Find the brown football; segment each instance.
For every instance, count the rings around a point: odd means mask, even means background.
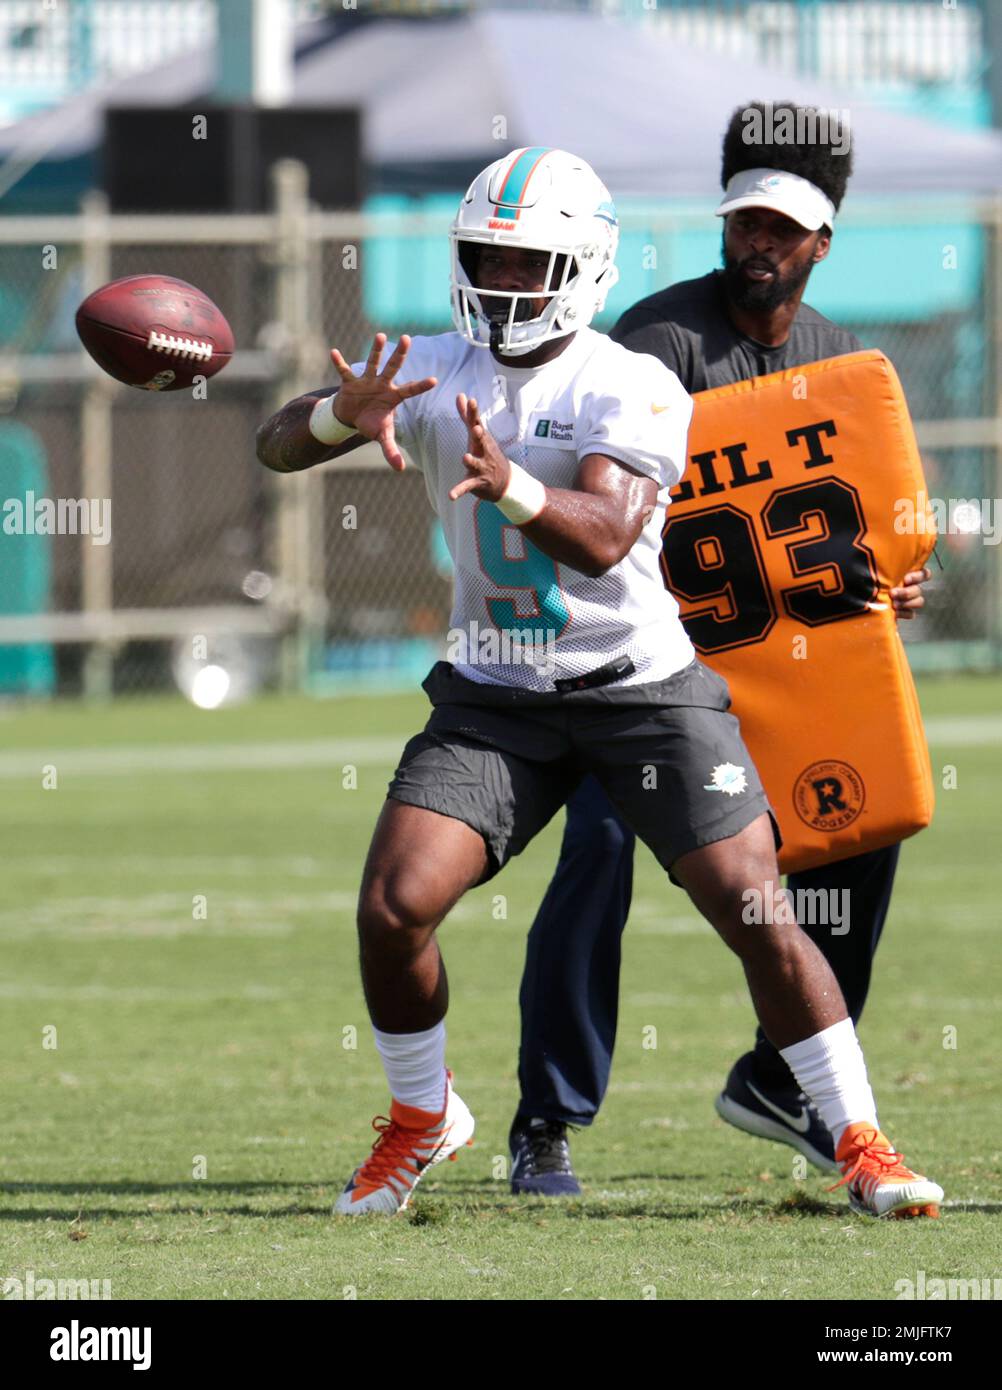
[[[101,287],[86,298],[76,312],[76,329],[85,348],[104,371],[123,383],[146,390],[169,391],[191,387],[195,376],[212,377],[230,361],[234,345],[232,332],[223,314],[202,291],[182,280],[169,276],[147,274],[124,277]]]

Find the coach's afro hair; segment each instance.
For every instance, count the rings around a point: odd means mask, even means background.
[[[748,113],[757,112],[764,122],[768,111],[764,102],[753,102],[734,109],[724,137],[722,156],[722,188],[737,173],[753,168],[768,168],[794,174],[810,181],[828,197],[837,211],[841,205],[852,170],[852,154],[851,143],[844,153],[838,154],[831,143],[755,143],[746,139],[756,125]],[[773,122],[781,111],[791,111],[794,131],[797,112],[820,114],[818,108],[800,106],[791,101],[770,102]],[[841,137],[849,137],[849,130],[839,131]],[[833,124],[836,118],[833,112],[830,118]]]

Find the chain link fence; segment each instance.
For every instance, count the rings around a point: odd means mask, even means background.
[[[285,163],[277,168],[275,212],[268,215],[109,217],[95,194],[79,217],[0,219],[0,463],[3,498],[103,499],[111,506],[111,537],[13,534],[5,512],[0,557],[0,690],[27,689],[16,677],[28,650],[51,652],[49,691],[99,693],[161,689],[188,643],[252,645],[258,678],[317,689],[409,683],[440,647],[450,611],[450,569],[419,473],[391,474],[374,445],[308,473],[277,478],[255,458],[255,429],[285,399],[335,381],[327,353],[336,344],[350,360],[364,356],[374,331],[438,332],[450,329],[443,213],[320,213],[308,205],[301,166]],[[965,208],[980,249],[976,290],[920,317],[842,317],[866,344],[886,350],[902,377],[918,430],[932,497],[976,500],[986,523],[994,522],[1002,487],[1000,411],[1002,204]],[[142,393],[109,381],[81,350],[72,327],[75,307],[92,288],[120,276],[153,270],[195,282],[225,310],[239,346],[227,371],[209,381],[206,398]],[[970,523],[951,529],[938,545],[943,563],[926,615],[904,629],[917,665],[996,666],[1002,653],[1002,548]],[[681,277],[680,244],[708,219],[704,211],[625,212],[621,259],[627,303]],[[861,207],[839,224],[897,231],[934,214],[898,205]],[[615,302],[599,327],[609,328],[626,304]]]

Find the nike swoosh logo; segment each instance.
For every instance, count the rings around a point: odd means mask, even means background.
[[[651,408],[652,414],[656,415],[661,413],[670,408],[668,405],[659,405],[652,403]]]
[[[446,1131],[446,1133],[439,1144],[426,1159],[415,1157],[415,1165],[418,1171],[423,1172],[430,1165],[434,1162],[435,1158],[440,1152],[447,1142],[449,1133],[452,1130],[450,1125],[450,1131]]]
[[[810,1119],[805,1107],[801,1106],[799,1116],[794,1116],[774,1104],[758,1091],[752,1083],[746,1081],[746,1085],[750,1092],[767,1108],[780,1118],[798,1133],[805,1134],[810,1130]]]

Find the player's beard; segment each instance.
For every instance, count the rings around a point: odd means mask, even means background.
[[[740,261],[727,253],[726,244],[722,251],[726,293],[731,302],[738,308],[758,312],[768,312],[776,309],[789,300],[803,288],[810,274],[813,264],[810,260],[783,276],[770,258],[751,255]],[[743,267],[749,263],[767,265],[773,272],[773,278],[765,282],[749,281],[743,273]]]

